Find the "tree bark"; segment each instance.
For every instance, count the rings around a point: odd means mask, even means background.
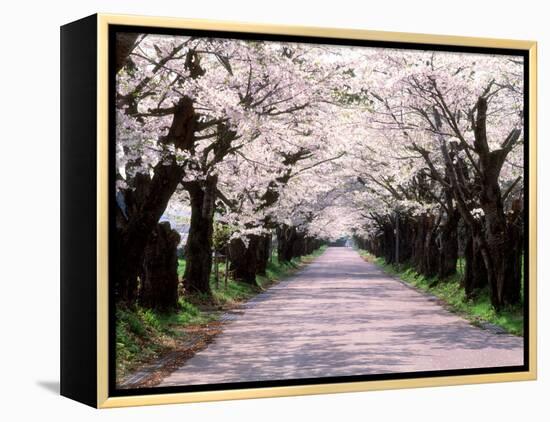
[[[305,236],[302,232],[295,231],[295,235],[294,240],[292,243],[292,258],[295,258],[306,255],[305,248]]]
[[[265,276],[269,259],[271,252],[271,233],[259,236],[259,242],[257,250],[257,268],[256,273],[259,275]]]
[[[129,304],[133,303],[137,299],[138,287],[138,273],[142,267],[145,249],[150,237],[183,175],[182,169],[175,161],[168,165],[159,163],[154,169],[153,177],[140,173],[133,179],[133,189],[129,189],[119,192],[117,199],[115,254],[114,276],[115,294],[116,298]]]
[[[524,238],[523,215],[522,205],[520,199],[516,199],[512,204],[511,211],[508,216],[508,222],[510,241],[510,252],[511,260],[510,264],[512,275],[512,283],[511,283],[505,287],[511,291],[506,291],[504,294],[505,297],[512,298],[512,304],[521,301],[521,283],[523,264],[523,248]]]
[[[422,269],[424,258],[424,249],[425,245],[426,229],[424,221],[424,216],[420,216],[422,217],[417,218],[415,222],[414,246],[413,261],[414,266],[416,271],[420,273]]]
[[[190,197],[191,213],[191,219],[189,232],[186,247],[186,268],[184,278],[184,286],[187,291],[195,293],[203,293],[211,295],[210,278],[212,263],[212,241],[213,229],[214,209],[217,181],[217,177],[209,175],[206,181],[200,181],[186,182],[184,186],[188,192]]]
[[[501,210],[496,201],[490,204],[482,200],[482,205],[485,212],[486,226],[486,235],[487,253],[484,257],[492,293],[491,295],[493,304],[497,310],[506,305],[512,305],[518,303],[520,299],[520,276],[521,272],[518,268],[521,247],[517,245],[518,236],[513,227],[509,227],[506,220],[503,209]]]
[[[127,62],[129,56],[133,50],[136,44],[137,38],[139,34],[135,33],[126,33],[122,32],[116,34],[115,62],[115,72],[117,73]]]
[[[293,256],[293,245],[296,238],[296,228],[286,225],[282,225],[277,227],[276,234],[277,232],[278,254],[278,258],[279,262],[288,262],[292,260]]]
[[[458,224],[460,217],[458,212],[455,208],[451,213],[447,215],[447,219],[441,226],[439,234],[439,249],[438,276],[439,279],[445,279],[456,273],[457,262],[458,258]]]
[[[139,300],[142,306],[159,310],[164,311],[175,308],[178,301],[178,278],[177,269],[178,265],[177,248],[180,238],[179,234],[174,230],[172,230],[168,222],[159,223],[150,237],[145,251],[142,270],[140,287]]]
[[[231,268],[235,279],[245,282],[249,284],[256,285],[257,257],[257,249],[259,245],[259,236],[253,235],[248,238],[248,246],[240,239],[233,239],[230,243]]]
[[[383,247],[383,255],[386,262],[390,264],[395,262],[395,239],[394,228],[389,222],[385,222],[383,229],[383,239],[382,243]]]
[[[425,223],[426,227],[424,243],[424,255],[422,261],[421,271],[420,272],[429,278],[433,277],[437,274],[438,268],[438,249],[436,243],[436,235],[437,225],[435,221],[435,217],[432,215],[425,216]]]
[[[479,291],[488,286],[487,272],[483,257],[481,250],[481,234],[475,232],[475,230],[470,230],[469,234],[466,238],[466,244],[464,248],[465,269],[463,281],[466,297],[471,298],[475,297]]]
[[[435,234],[437,229],[434,215],[423,215],[416,219],[415,227],[416,226],[414,241],[414,250],[413,259],[415,270],[419,273],[424,275],[427,277],[432,277],[436,275],[438,271],[439,251],[436,242],[436,238]]]

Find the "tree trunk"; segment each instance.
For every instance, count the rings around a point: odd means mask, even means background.
[[[292,258],[296,258],[305,255],[305,238],[304,234],[299,232],[295,231],[295,235],[294,240],[292,244]]]
[[[293,256],[293,244],[295,240],[296,236],[296,230],[294,227],[283,225],[277,228],[276,233],[277,231],[278,258],[279,262],[288,262],[292,260]]]
[[[174,230],[172,230],[168,222],[164,222],[157,225],[157,227],[150,236],[149,241],[145,250],[142,273],[140,277],[141,283],[140,287],[139,300],[142,306],[159,310],[164,311],[175,308],[178,301],[178,278],[177,269],[178,265],[177,254],[177,247],[180,240],[179,234]]]
[[[120,32],[116,34],[115,62],[115,71],[117,74],[120,70],[127,62],[130,54],[134,48],[139,34],[135,33],[130,33]]]
[[[399,262],[400,264],[409,262],[413,254],[413,247],[414,231],[411,223],[411,219],[402,213],[398,215],[399,221],[398,225],[399,227],[399,245],[398,249],[399,255]]]
[[[439,251],[438,274],[438,279],[444,279],[456,273],[457,262],[458,258],[458,223],[460,218],[457,210],[452,210],[454,211],[447,216],[447,220],[441,227],[439,238]]]
[[[209,176],[206,181],[186,182],[184,186],[189,193],[191,209],[191,219],[189,232],[186,247],[186,268],[184,278],[184,285],[186,290],[190,292],[211,294],[210,278],[212,263],[212,243],[213,229],[214,209],[217,181],[216,177]]]
[[[487,272],[481,250],[481,243],[480,234],[476,234],[472,229],[466,239],[466,244],[464,248],[465,269],[463,281],[466,297],[471,298],[475,297],[478,291],[488,286]]]
[[[437,229],[434,215],[428,215],[425,219],[426,229],[424,243],[424,255],[420,272],[429,278],[433,277],[437,274],[438,268],[438,251],[435,234]]]
[[[259,236],[253,235],[248,238],[248,247],[242,239],[234,239],[231,241],[229,246],[230,250],[231,268],[235,279],[245,282],[249,284],[256,285],[257,259],[257,249],[259,245]]]
[[[383,231],[383,255],[386,262],[390,264],[395,262],[395,237],[394,230],[393,226],[389,223],[385,223]]]
[[[278,227],[276,231],[277,235],[278,257],[280,262],[286,262],[290,261],[294,258],[304,255],[306,246],[305,239],[305,234],[300,232],[294,227],[283,225]]]
[[[257,250],[257,274],[264,276],[266,275],[267,266],[271,252],[271,233],[259,236],[259,244]]]
[[[481,203],[485,216],[487,254],[484,258],[487,269],[488,277],[491,290],[492,304],[498,310],[505,305],[512,305],[520,302],[520,272],[517,267],[518,261],[518,247],[517,243],[518,238],[512,225],[509,225],[505,215],[498,180],[493,179],[491,184],[487,183],[480,196]]]
[[[512,291],[505,292],[505,297],[510,297],[515,299],[512,303],[515,303],[521,301],[521,284],[523,265],[523,243],[524,241],[523,212],[520,198],[513,202],[511,211],[508,216],[508,223],[510,242],[511,268],[513,284],[512,283],[506,287]]]
[[[419,273],[423,272],[422,271],[424,260],[424,253],[426,233],[425,216],[422,216],[417,218],[415,222],[414,241],[414,245],[413,262],[415,270]]]
[[[183,169],[174,162],[169,165],[159,164],[155,167],[153,177],[143,174],[138,174],[133,181],[133,189],[121,190],[117,195],[117,202],[116,225],[114,279],[116,299],[131,304],[137,299],[138,275],[142,267],[145,250],[151,234],[154,230],[168,203],[183,175]]]

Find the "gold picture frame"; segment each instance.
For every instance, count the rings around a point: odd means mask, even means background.
[[[96,188],[94,192],[96,208],[90,217],[96,229],[95,258],[95,315],[90,316],[95,321],[96,331],[88,344],[95,344],[96,350],[90,356],[90,360],[96,359],[96,380],[88,380],[96,392],[95,399],[90,398],[89,392],[81,393],[86,387],[74,386],[64,379],[76,365],[69,355],[69,351],[64,352],[67,360],[65,376],[62,362],[62,394],[99,408],[195,402],[350,392],[514,381],[535,380],[537,375],[537,294],[536,289],[537,253],[537,42],[512,40],[347,29],[321,28],[302,26],[270,25],[191,19],[119,15],[114,14],[96,14],[88,26],[95,29],[95,38],[90,45],[96,45],[96,87],[95,94],[96,132],[95,153],[97,158],[95,174],[90,176],[95,180]],[[528,52],[529,66],[529,140],[529,200],[528,311],[529,329],[526,335],[528,339],[529,367],[527,371],[514,372],[382,380],[306,385],[296,385],[210,391],[114,396],[109,396],[109,230],[109,178],[108,174],[109,106],[109,28],[113,25],[158,28],[191,29],[245,33],[378,41],[451,46],[523,50]],[[77,300],[68,292],[64,302],[62,293],[62,318],[78,318],[75,308],[65,306],[67,302]],[[74,37],[78,22],[65,26],[67,37]],[[63,350],[70,349],[72,330],[67,328]],[[65,333],[62,319],[62,339]],[[69,277],[69,269],[64,273]]]

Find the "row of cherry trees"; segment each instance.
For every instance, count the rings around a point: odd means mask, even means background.
[[[185,246],[186,264],[184,279],[186,291],[210,294],[210,277],[215,225],[221,225],[228,234],[222,252],[229,255],[235,277],[250,284],[266,271],[272,236],[276,235],[279,260],[287,260],[311,252],[325,240],[353,234],[359,244],[391,262],[412,261],[420,272],[445,278],[453,273],[460,253],[466,261],[465,289],[470,296],[487,284],[495,307],[518,302],[522,247],[522,182],[523,64],[514,57],[367,48],[158,35],[118,34],[116,62],[117,193],[115,290],[119,301],[157,307],[171,307],[177,302],[177,247],[180,236],[166,223],[158,223],[168,207],[191,209],[189,235]]]
[[[118,299],[127,303],[140,302],[151,306],[166,307],[175,305],[174,295],[156,295],[154,299],[148,286],[162,281],[173,290],[177,283],[177,275],[173,257],[178,236],[166,232],[167,226],[158,223],[169,204],[191,208],[189,235],[185,246],[186,266],[184,278],[186,291],[210,294],[214,221],[218,220],[232,230],[227,249],[235,276],[246,282],[255,283],[255,275],[265,273],[272,231],[277,233],[280,260],[286,260],[311,252],[321,241],[309,235],[304,226],[314,213],[315,203],[306,204],[297,212],[281,198],[283,191],[300,185],[315,172],[330,172],[330,165],[344,155],[336,143],[327,141],[327,137],[339,138],[325,129],[321,123],[334,115],[337,90],[349,76],[337,56],[332,55],[332,60],[318,60],[325,52],[323,47],[204,38],[122,34],[118,38],[116,98],[117,158],[117,194],[115,290]],[[310,195],[320,194],[325,187],[320,187],[319,192],[312,188]],[[171,259],[159,259],[163,249]]]
[[[379,212],[368,205],[370,218],[377,230],[359,238],[366,247],[389,262],[412,262],[419,273],[443,279],[455,273],[460,249],[465,261],[464,288],[468,296],[473,296],[482,288],[489,288],[492,303],[496,309],[519,302],[523,245],[523,67],[522,61],[512,57],[412,52],[396,55],[385,53],[377,74],[387,84],[373,84],[369,93],[374,105],[370,125],[391,149],[389,153],[386,147],[372,151],[381,172],[359,175],[357,182],[383,202]]]

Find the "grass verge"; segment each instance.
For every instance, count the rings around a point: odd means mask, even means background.
[[[324,252],[325,246],[309,255],[294,259],[289,262],[279,262],[275,253],[268,263],[265,276],[256,276],[257,286],[235,280],[228,274],[227,286],[224,282],[225,274],[225,264],[219,264],[219,282],[215,283],[214,274],[211,275],[212,296],[191,295],[180,298],[176,310],[165,313],[137,306],[131,308],[119,307],[116,312],[116,346],[117,380],[121,380],[141,366],[154,361],[163,355],[178,348],[180,344],[188,339],[189,335],[185,328],[194,327],[204,327],[220,318],[224,311],[231,309],[248,300],[277,282],[289,276]],[[178,274],[182,277],[185,270],[185,260],[179,259]]]
[[[479,326],[488,323],[495,325],[514,335],[523,336],[523,309],[522,305],[507,307],[499,312],[495,311],[490,302],[488,290],[481,291],[474,299],[468,299],[461,284],[465,264],[460,259],[457,265],[457,273],[444,281],[436,278],[428,278],[418,273],[408,265],[404,264],[399,265],[387,264],[383,258],[376,257],[360,249],[360,254],[364,259],[377,265],[390,275],[396,276],[408,284],[420,290],[434,295],[444,302],[451,311],[459,314],[475,325]]]

